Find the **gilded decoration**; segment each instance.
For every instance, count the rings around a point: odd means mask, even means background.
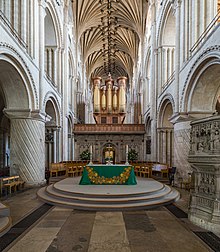
[[[130,175],[132,168],[130,167],[125,168],[123,172],[118,176],[114,176],[111,178],[107,178],[103,176],[99,176],[99,175],[94,169],[90,167],[86,167],[87,173],[88,171],[88,176],[90,180],[93,184],[125,184],[127,181]]]

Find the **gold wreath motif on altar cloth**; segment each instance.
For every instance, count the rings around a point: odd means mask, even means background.
[[[94,169],[90,167],[86,167],[87,173],[88,171],[88,176],[90,180],[93,184],[125,184],[127,181],[130,175],[131,169],[131,167],[128,167],[124,169],[124,173],[123,171],[119,176],[114,176],[111,178],[107,178],[103,176],[99,176],[99,175]]]

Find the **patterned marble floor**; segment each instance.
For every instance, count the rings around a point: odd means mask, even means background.
[[[213,251],[192,232],[197,231],[201,229],[191,224],[187,219],[178,219],[164,207],[162,207],[146,211],[120,212],[98,212],[80,211],[56,207],[52,207],[47,213],[8,247],[3,251],[18,252],[71,252],[75,251],[92,252],[157,252],[188,251],[197,252]],[[10,205],[12,217],[14,223],[26,216],[32,211],[37,208],[42,204],[36,197],[36,189],[33,189],[20,193],[3,202]],[[182,197],[177,204],[184,210],[187,211],[188,192],[182,190]]]

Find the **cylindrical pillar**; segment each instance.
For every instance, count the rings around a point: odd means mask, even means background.
[[[11,142],[11,166],[15,168],[15,172],[28,184],[36,185],[45,184],[45,119],[45,114],[36,113],[32,116],[31,111],[15,111],[5,110],[4,112],[10,119],[11,127],[10,132]]]

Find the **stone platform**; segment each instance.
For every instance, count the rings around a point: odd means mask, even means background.
[[[168,186],[149,178],[137,178],[137,185],[79,185],[80,177],[75,177],[73,178],[67,178],[56,183],[40,189],[37,193],[39,199],[49,204],[70,208],[83,210],[104,211],[117,211],[146,209],[168,204],[169,204],[178,200],[180,196],[178,191]]]

